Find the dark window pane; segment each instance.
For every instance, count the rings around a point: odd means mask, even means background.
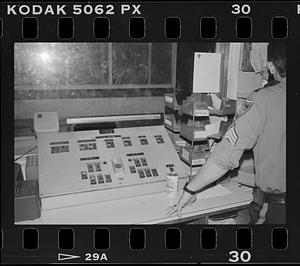
[[[113,84],[147,84],[149,76],[149,66],[148,62],[149,54],[149,45],[146,43],[114,43],[112,46],[112,70]]]
[[[171,73],[172,51],[172,45],[169,43],[152,43],[152,48],[151,69],[151,84],[170,84],[171,82]]]

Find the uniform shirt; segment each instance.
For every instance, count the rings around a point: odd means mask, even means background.
[[[282,82],[275,85],[264,88],[252,93],[251,97],[246,100],[241,111],[237,113],[233,123],[226,132],[221,142],[214,149],[210,157],[216,165],[227,170],[233,169],[237,167],[244,150],[253,149],[255,169],[255,179],[256,185],[266,192],[286,192],[286,83]]]

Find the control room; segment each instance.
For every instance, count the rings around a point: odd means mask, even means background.
[[[285,49],[282,44],[264,43],[218,43],[214,42],[192,43],[82,43],[27,42],[14,44],[14,136],[15,224],[194,224],[240,224],[285,223]],[[278,153],[266,155],[266,147],[275,147],[278,143]]]

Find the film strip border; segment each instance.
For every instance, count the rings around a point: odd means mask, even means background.
[[[218,38],[218,31],[222,31],[223,23],[218,23],[217,19],[212,16],[207,17],[202,17],[199,22],[199,36],[203,39],[210,40],[214,40]],[[109,39],[114,28],[111,24],[110,18],[106,17],[95,17],[93,20],[92,27],[87,29],[95,40],[102,40]],[[180,17],[166,17],[162,26],[160,27],[164,29],[164,36],[166,39],[171,41],[180,40],[182,33],[184,23]],[[57,37],[61,40],[69,40],[73,39],[77,32],[77,23],[73,17],[61,17],[57,19],[56,31],[57,29]],[[148,27],[146,19],[143,17],[131,17],[128,21],[128,37],[136,41],[145,39]],[[24,17],[22,20],[20,27],[22,28],[22,37],[26,40],[35,40],[39,38],[41,29],[38,17]],[[235,37],[244,41],[253,37],[253,21],[251,17],[247,16],[240,16],[235,19]],[[286,39],[288,36],[288,18],[284,16],[275,16],[271,18],[270,25],[270,34],[273,39]],[[5,25],[2,18],[0,18],[0,39],[4,36],[3,32],[10,33],[4,30]],[[56,27],[51,24],[52,30]]]
[[[150,250],[150,254],[147,258],[147,262],[162,262],[195,262],[208,261],[221,262],[239,259],[231,262],[242,262],[247,261],[249,252],[253,260],[264,261],[267,256],[269,261],[275,262],[286,260],[297,253],[296,244],[290,245],[299,241],[298,226],[288,226],[289,230],[284,227],[246,227],[236,228],[229,226],[204,228],[191,226],[185,227],[166,227],[162,226],[144,227],[137,226],[129,227],[108,227],[82,226],[77,229],[70,226],[45,226],[36,228],[32,226],[27,228],[19,226],[6,227],[5,231],[1,230],[1,261],[5,258],[6,262],[41,262],[58,260],[60,254],[70,253],[79,256],[78,261],[86,260],[89,255],[90,262],[95,262],[99,258],[93,254],[107,254],[108,262],[145,261],[145,253]],[[255,12],[246,15],[247,11],[237,14],[232,14],[232,4],[228,2],[216,10],[214,5],[206,11],[200,14],[193,13],[189,19],[185,16],[177,15],[178,7],[170,8],[169,16],[163,16],[161,10],[152,9],[152,18],[146,16],[130,17],[126,16],[114,18],[103,16],[88,17],[83,15],[79,17],[50,17],[40,16],[34,17],[25,15],[6,17],[1,11],[0,20],[0,33],[1,41],[13,41],[13,37],[19,40],[56,40],[63,41],[85,39],[104,41],[152,41],[153,36],[159,40],[163,39],[167,41],[231,41],[238,40],[245,41],[273,39],[283,40],[288,39],[292,36],[299,36],[300,31],[296,27],[296,20],[288,16],[284,7],[280,13],[278,6],[275,13],[273,4],[265,3],[259,9],[259,4],[255,4]],[[11,34],[10,30],[17,28],[17,32]],[[291,2],[284,5],[291,7]],[[160,19],[156,20],[157,15]]]
[[[270,261],[278,262],[284,252],[288,255],[289,243],[289,238],[294,238],[286,227],[259,227],[254,230],[250,227],[244,226],[224,228],[207,227],[201,228],[193,226],[183,227],[169,226],[148,227],[134,226],[128,228],[124,227],[117,230],[113,227],[97,227],[91,226],[74,229],[70,225],[59,228],[50,228],[46,226],[39,229],[31,227],[25,228],[17,228],[15,234],[20,235],[9,242],[9,237],[1,230],[1,246],[2,256],[6,256],[6,262],[9,263],[11,258],[16,263],[16,256],[20,257],[23,263],[33,262],[31,257],[38,254],[39,258],[35,258],[35,263],[45,260],[54,261],[67,261],[78,262],[82,261],[91,262],[122,262],[138,260],[143,262],[143,254],[149,250],[153,256],[148,262],[168,262],[173,261],[180,262],[208,262],[212,261],[219,262],[250,262],[268,254]],[[117,251],[119,256],[110,256]],[[6,245],[10,252],[5,253]],[[190,256],[197,253],[199,256]],[[14,255],[10,251],[14,249]],[[138,256],[134,258],[130,256]]]
[[[156,41],[157,39],[169,41],[232,41],[236,40],[245,41],[277,39],[282,40],[298,35],[297,22],[300,12],[300,4],[295,2],[261,2],[237,3],[226,1],[213,3],[197,2],[186,3],[178,1],[171,2],[164,1],[157,3],[153,2],[117,3],[92,3],[66,3],[62,2],[58,4],[40,3],[21,3],[15,4],[11,3],[1,4],[0,13],[0,38],[11,40],[12,35],[19,40],[37,40],[42,41],[52,39],[65,41],[77,39],[86,39],[102,41]]]

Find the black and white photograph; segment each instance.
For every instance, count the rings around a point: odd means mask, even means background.
[[[14,162],[15,188],[14,225],[91,225],[118,224],[122,225],[145,224],[149,225],[166,224],[209,225],[286,224],[286,46],[283,42],[69,42],[14,42]]]

